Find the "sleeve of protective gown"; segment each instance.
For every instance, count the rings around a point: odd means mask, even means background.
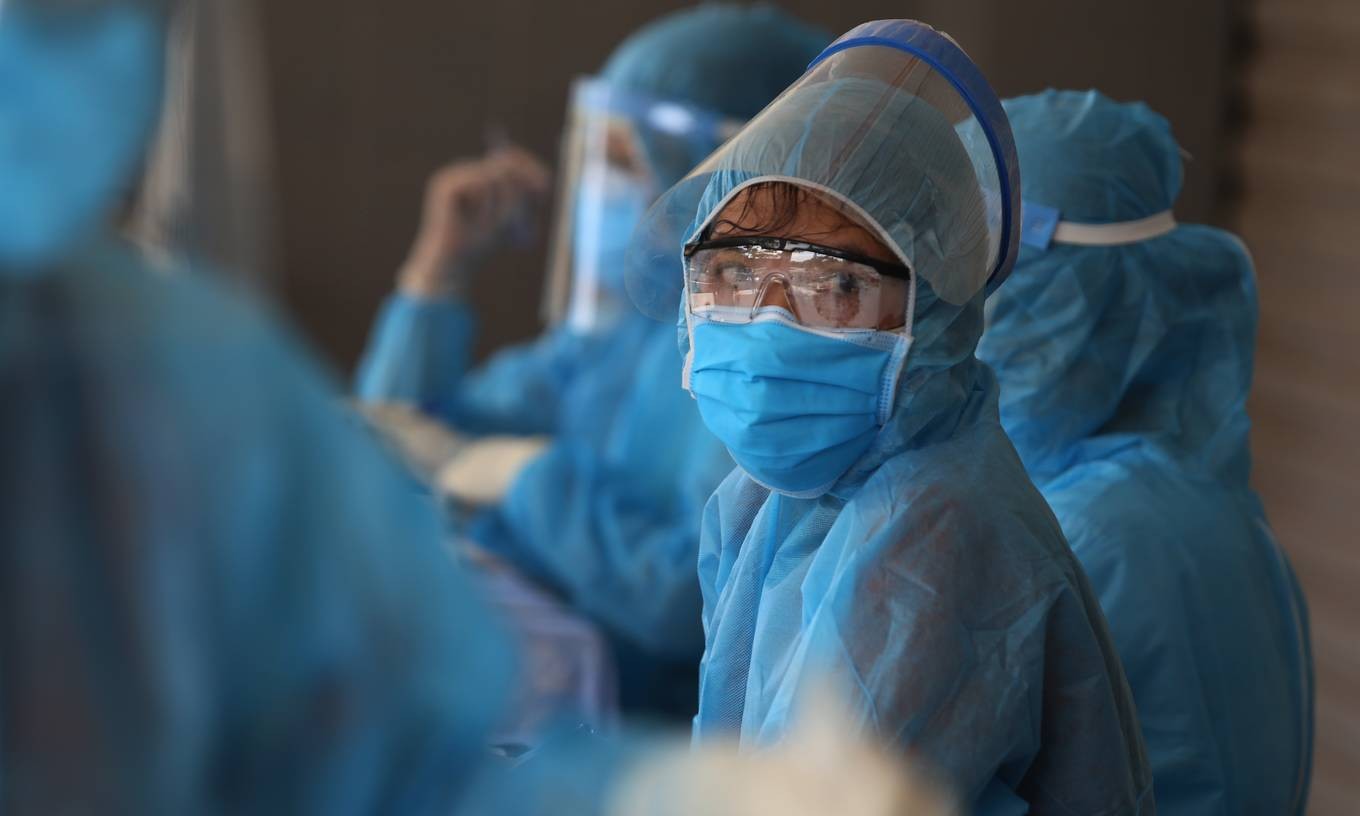
[[[1192,480],[1178,478],[1159,461],[1146,461],[1133,450],[1116,464],[1111,460],[1070,471],[1063,488],[1049,491],[1051,505],[1064,523],[1071,545],[1098,595],[1136,700],[1161,809],[1175,814],[1213,814],[1251,809],[1280,814],[1302,813],[1311,745],[1306,612],[1287,562],[1261,518],[1245,512],[1239,497]],[[1242,779],[1244,769],[1260,769],[1252,779]],[[1225,760],[1224,745],[1232,746],[1233,755]],[[1119,475],[1104,478],[1101,467]]]
[[[629,337],[630,351],[612,376],[632,384],[618,398],[602,436],[559,437],[547,451],[519,474],[501,506],[494,511],[495,527],[479,541],[563,594],[577,607],[650,655],[691,660],[702,652],[699,591],[695,575],[700,517],[705,500],[733,465],[721,444],[705,429],[692,398],[678,385],[681,362],[670,327],[647,326],[641,337]]]
[[[485,544],[564,595],[573,605],[651,653],[683,660],[702,653],[701,606],[695,571],[699,522],[704,496],[676,484],[678,494],[663,504],[624,469],[610,465],[595,447],[560,440],[519,474],[497,515],[503,534]]]
[[[824,672],[851,697],[859,726],[905,750],[917,752],[943,772],[979,816],[1015,813],[1044,804],[1043,812],[1139,814],[1149,794],[1128,761],[1129,728],[1118,708],[1102,622],[1093,619],[1069,563],[1035,556],[1042,548],[1025,545],[1013,519],[988,519],[970,506],[967,512],[928,503],[903,523],[876,530],[882,515],[859,513],[839,521],[857,528],[827,536],[833,549],[808,572],[800,588],[806,601],[803,624],[760,740],[779,740],[796,696]],[[778,655],[755,654],[752,661],[771,677],[781,672]],[[1034,789],[1033,778],[1055,783],[1054,773],[1071,774],[1051,791]],[[862,549],[845,543],[868,540]]]
[[[563,330],[553,330],[530,342],[502,350],[484,365],[470,370],[471,352],[475,340],[476,318],[468,306],[460,301],[419,299],[397,294],[388,299],[380,313],[356,377],[356,395],[363,400],[408,403],[466,433],[531,435],[555,433],[563,391],[570,378],[574,338]]]
[[[1199,598],[1181,586],[1168,586],[1167,577],[1181,567],[1174,559],[1132,559],[1120,553],[1125,531],[1118,531],[1109,547],[1102,541],[1082,549],[1082,564],[1097,588],[1132,688],[1138,689],[1137,703],[1156,784],[1159,804],[1176,814],[1222,814],[1228,786],[1212,719],[1219,702],[1206,693],[1214,684],[1199,668],[1219,655],[1205,652],[1196,641]],[[1154,604],[1148,602],[1158,591],[1166,591]],[[1174,751],[1163,750],[1174,743]]]
[[[360,399],[377,402],[400,402],[410,404],[430,412],[450,402],[468,367],[476,328],[474,315],[467,305],[452,299],[427,299],[394,294],[382,305],[356,376],[356,393]]]

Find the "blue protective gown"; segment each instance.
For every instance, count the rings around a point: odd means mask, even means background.
[[[1244,411],[1252,374],[1257,305],[1252,265],[1241,243],[1229,233],[1203,226],[1182,226],[1163,236],[1126,246],[1026,248],[1011,279],[994,299],[979,355],[996,369],[1002,387],[1001,417],[1027,468],[1050,503],[1100,599],[1131,685],[1149,754],[1159,810],[1175,814],[1298,814],[1304,810],[1312,751],[1312,672],[1304,599],[1249,484],[1248,417]],[[1116,104],[1096,93],[1050,92],[1008,102],[1029,200],[1060,209],[1063,220],[1099,224],[1133,221],[1170,209],[1181,185],[1181,158],[1167,122],[1142,104]]]
[[[470,367],[475,319],[466,305],[453,301],[422,301],[396,294],[384,306],[358,374],[357,391],[365,399],[409,402],[469,433],[553,434],[551,447],[519,475],[502,504],[471,523],[469,536],[554,589],[604,627],[619,658],[624,706],[687,716],[694,710],[694,669],[702,650],[699,591],[694,578],[698,520],[704,500],[732,467],[724,448],[705,430],[688,395],[676,387],[681,365],[671,329],[631,311],[613,326],[589,335],[556,326],[532,341],[500,351],[481,367]],[[623,43],[602,70],[603,77],[618,88],[692,104],[733,119],[752,116],[800,73],[830,38],[772,8],[708,5],[674,14],[643,28]],[[652,169],[668,184],[704,156],[698,149],[679,164],[670,156]]]
[[[714,161],[686,239],[692,241],[735,187],[770,177],[819,184],[855,205],[898,245],[914,252],[915,307],[907,327],[914,340],[898,384],[893,410],[864,455],[819,498],[797,498],[771,491],[740,470],[727,477],[705,508],[699,558],[706,638],[695,737],[700,742],[736,732],[747,746],[783,738],[800,695],[827,676],[847,695],[856,725],[940,771],[974,813],[1153,814],[1152,788],[1129,690],[1094,595],[1059,527],[999,425],[996,378],[973,354],[983,328],[983,281],[960,303],[938,297],[931,282],[966,273],[979,242],[966,232],[984,205],[973,165],[952,125],[931,106],[900,86],[852,76],[811,82],[788,92]],[[867,23],[861,29],[918,30],[914,23]],[[817,381],[789,354],[788,376]]]

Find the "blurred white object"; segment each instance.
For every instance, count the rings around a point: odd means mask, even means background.
[[[501,500],[525,465],[541,454],[551,440],[546,437],[524,437],[495,436],[481,438],[467,443],[439,471],[436,484],[440,493],[465,505],[480,506],[493,504]]]
[[[474,508],[495,504],[502,499],[524,466],[541,454],[551,440],[547,437],[492,436],[472,438],[464,436],[413,407],[399,403],[357,402],[355,407],[420,475],[443,497],[461,506]]]
[[[663,751],[643,762],[622,781],[606,812],[611,816],[704,814],[708,816],[803,816],[956,816],[962,812],[951,797],[904,762],[864,740],[845,725],[852,717],[825,686],[806,697],[801,706],[796,726],[779,744],[763,750],[739,750],[736,740]]]
[[[355,401],[352,405],[379,433],[384,442],[394,449],[427,483],[434,483],[440,470],[453,459],[468,444],[468,440],[455,432],[446,425],[432,418],[411,406],[399,403]]]
[[[133,238],[151,251],[207,261],[264,287],[272,258],[272,203],[270,134],[263,54],[252,3],[247,0],[178,0],[171,23],[166,56],[167,78],[165,107],[129,228]]]

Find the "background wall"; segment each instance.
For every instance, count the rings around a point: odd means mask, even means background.
[[[1360,222],[1360,86],[1360,4],[1352,0],[1259,0],[1253,10],[1255,48],[1243,74],[1245,130],[1237,150],[1242,186],[1234,219],[1257,260],[1261,310],[1256,375],[1250,408],[1254,423],[1254,480],[1308,595],[1317,675],[1317,754],[1310,814],[1351,814],[1360,809],[1360,525],[1355,514],[1360,502],[1360,258],[1357,232]]]
[[[495,124],[546,159],[555,160],[569,81],[598,69],[617,42],[647,20],[688,4],[663,0],[593,0],[587,5],[531,0],[375,3],[357,0],[292,0],[261,4],[278,141],[276,157],[283,219],[280,292],[307,332],[336,363],[347,370],[359,354],[371,317],[391,283],[416,226],[423,180],[443,162],[484,150],[488,124]],[[1138,3],[1092,3],[1075,0],[923,0],[903,2],[789,0],[781,6],[837,35],[864,20],[913,15],[955,35],[1004,95],[1056,86],[1097,87],[1118,98],[1146,98],[1171,119],[1182,142],[1196,157],[1182,203],[1183,215],[1205,220],[1215,214],[1225,80],[1227,0],[1144,0]],[[540,252],[506,254],[477,283],[474,297],[483,317],[482,351],[536,331],[543,261]]]
[[[1356,244],[1360,130],[1360,4],[1352,0],[1150,0],[1094,3],[1087,0],[786,0],[783,7],[837,34],[868,18],[915,16],[951,32],[978,61],[1004,96],[1056,86],[1100,89],[1119,99],[1145,99],[1170,119],[1183,146],[1193,154],[1179,216],[1241,228],[1258,261],[1262,311],[1256,387],[1253,394],[1255,476],[1280,539],[1293,558],[1311,602],[1319,687],[1317,760],[1311,814],[1352,814],[1360,797],[1360,568],[1354,508],[1360,505],[1360,253]],[[482,151],[490,123],[547,159],[554,159],[570,78],[597,69],[616,42],[643,22],[686,4],[661,0],[596,0],[588,5],[529,0],[373,3],[369,0],[291,0],[260,4],[271,78],[282,243],[275,289],[315,343],[344,372],[352,365],[416,227],[422,182],[441,162]],[[473,295],[483,320],[481,352],[536,332],[543,264],[540,251],[506,253],[476,282]]]

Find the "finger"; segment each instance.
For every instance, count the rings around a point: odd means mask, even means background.
[[[493,183],[495,194],[490,204],[494,211],[494,224],[499,228],[520,217],[519,213],[526,207],[532,206],[532,196],[525,189],[513,167],[503,163],[497,167]]]
[[[466,167],[453,167],[442,171],[432,178],[427,190],[426,207],[426,217],[438,219],[460,218],[464,212],[475,205],[472,179]]]
[[[469,218],[464,223],[482,235],[495,231],[499,218],[498,213],[501,206],[500,202],[501,196],[498,183],[492,178],[484,176],[478,179],[474,194],[477,207],[469,213]]]
[[[532,154],[523,150],[515,149],[507,154],[507,164],[508,170],[513,176],[520,187],[535,196],[543,196],[547,194],[551,184],[551,171],[542,161]]]
[[[545,192],[550,182],[550,171],[540,160],[531,153],[518,147],[509,146],[495,151],[489,159],[497,167],[497,172],[509,178],[516,188],[531,193]]]

